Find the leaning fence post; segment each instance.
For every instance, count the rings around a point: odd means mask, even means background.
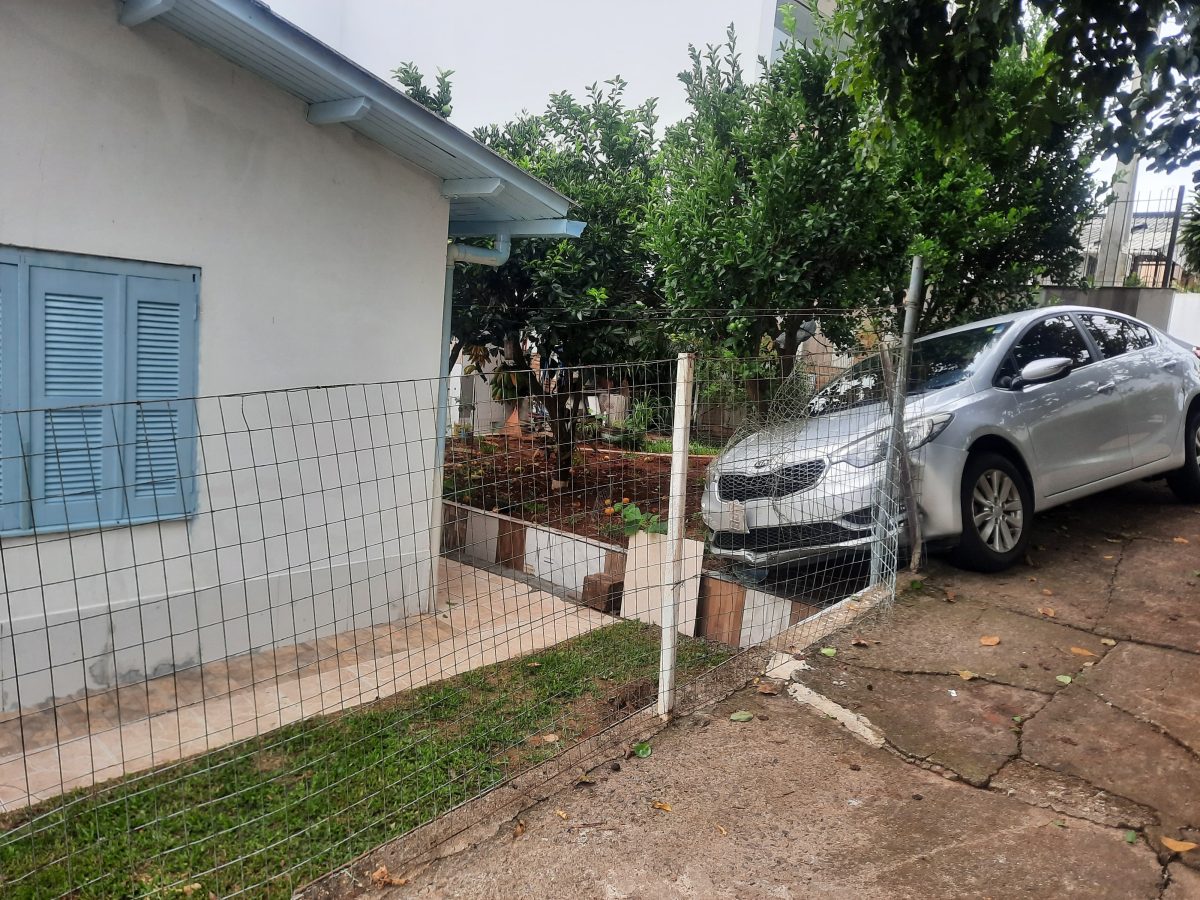
[[[870,574],[872,586],[881,580],[887,570],[888,560],[884,557],[899,552],[883,539],[883,529],[888,528],[890,533],[896,529],[895,514],[898,505],[897,488],[904,492],[912,514],[916,501],[911,482],[904,483],[906,470],[902,462],[906,459],[907,449],[905,441],[905,411],[908,381],[924,283],[923,260],[919,254],[913,257],[909,285],[904,304],[905,313],[902,329],[899,357],[895,367],[894,387],[892,393],[892,408],[891,437],[887,444],[884,479],[875,516],[876,523]],[[915,559],[920,561],[919,534],[909,534]],[[894,556],[891,561],[894,569],[898,568]]]
[[[691,404],[695,357],[689,353],[680,353],[677,362],[675,398],[673,412],[672,449],[667,518],[667,553],[663,561],[660,616],[661,642],[658,702],[658,715],[668,716],[674,704],[676,649],[678,636],[677,611],[682,588],[684,540],[684,529],[686,518],[687,484],[691,422]]]

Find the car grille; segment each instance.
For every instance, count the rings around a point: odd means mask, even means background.
[[[826,463],[820,459],[789,466],[761,475],[730,473],[720,475],[718,479],[718,495],[721,500],[744,502],[757,499],[778,498],[809,489],[822,477]]]
[[[716,549],[734,551],[767,552],[782,550],[824,546],[859,539],[865,536],[866,532],[850,529],[834,522],[825,522],[751,529],[748,533],[721,531],[714,532],[713,545]]]

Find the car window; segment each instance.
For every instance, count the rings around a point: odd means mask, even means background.
[[[1144,349],[1154,345],[1155,341],[1149,328],[1140,322],[1132,321],[1126,321],[1125,324],[1130,336],[1131,349]]]
[[[1093,362],[1092,356],[1082,336],[1069,316],[1061,315],[1042,320],[1030,329],[1013,348],[1012,355],[1018,372],[1029,363],[1040,359],[1062,357],[1071,359],[1076,368]]]
[[[1003,322],[921,339],[914,346],[906,394],[913,395],[948,387],[970,377],[976,370],[980,362],[1011,324]],[[809,413],[815,415],[826,414],[886,400],[885,382],[879,355],[872,355],[856,364],[822,388],[809,402]]]
[[[1084,325],[1106,358],[1109,358],[1148,347],[1153,344],[1153,338],[1148,328],[1140,323],[1134,322],[1122,318],[1097,314],[1088,314],[1080,316]]]

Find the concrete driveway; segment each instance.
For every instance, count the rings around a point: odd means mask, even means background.
[[[591,771],[592,782],[549,795],[471,850],[411,873],[405,886],[378,889],[398,897],[656,897],[1037,898],[1200,898],[1200,850],[1186,850],[1187,842],[1200,843],[1200,510],[1179,505],[1157,484],[1138,484],[1042,516],[1028,565],[997,577],[963,573],[935,560],[921,586],[909,589],[892,611],[827,640],[832,657],[812,648],[778,696],[748,688],[702,713],[682,718],[654,737],[652,757],[607,762]],[[854,737],[829,712],[855,723],[873,742]],[[729,720],[736,709],[755,713],[748,723]],[[825,704],[821,713],[799,701],[804,696]]]

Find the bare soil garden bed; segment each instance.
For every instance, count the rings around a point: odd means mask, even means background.
[[[551,465],[546,448],[537,436],[493,436],[451,440],[447,448],[443,483],[444,497],[448,500],[625,547],[628,541],[620,517],[605,511],[610,503],[626,501],[637,505],[644,513],[667,515],[669,494],[670,455],[629,452],[600,442],[577,446],[569,487],[556,491],[551,489]],[[712,456],[691,456],[687,481],[686,502],[686,535],[699,541],[707,536],[699,513],[706,469]]]

